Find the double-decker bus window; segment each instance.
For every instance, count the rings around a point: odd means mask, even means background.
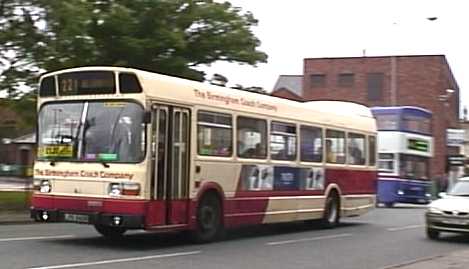
[[[323,148],[323,140],[322,129],[317,127],[301,126],[300,131],[300,137],[301,145],[300,149],[301,153],[301,161],[312,162],[322,162]]]
[[[400,154],[399,158],[400,168],[401,177],[414,179],[427,180],[428,178],[428,158],[421,156],[415,156],[404,154]]]
[[[296,143],[297,139],[296,130],[296,126],[292,124],[276,122],[271,123],[270,145],[270,149],[271,159],[276,160],[296,160]]]
[[[198,111],[198,133],[197,137],[198,143],[198,154],[206,156],[216,156],[227,157],[232,155],[232,142],[233,138],[232,127],[232,119],[231,115],[204,111]]]
[[[369,160],[368,165],[370,166],[374,166],[376,163],[376,137],[372,136],[369,136],[368,139],[368,152]]]
[[[346,155],[345,154],[346,151],[345,146],[345,133],[341,131],[331,130],[327,130],[326,133],[326,160],[328,163],[345,164]]]
[[[267,154],[267,124],[265,120],[250,118],[241,116],[237,118],[237,148],[238,156],[244,158],[249,158],[262,159],[266,158]]]
[[[375,115],[378,130],[398,130],[399,128],[399,115],[397,114],[377,114],[379,115]]]
[[[56,92],[55,81],[54,77],[46,77],[41,81],[39,89],[39,96],[41,97],[56,96]]]
[[[402,121],[404,131],[408,131],[413,132],[425,134],[431,134],[431,127],[430,120],[429,118],[414,116],[409,115],[405,115],[403,118],[403,123]]]
[[[395,169],[395,155],[392,153],[379,153],[378,166],[379,171],[385,173],[394,173]]]
[[[348,163],[354,165],[365,165],[366,161],[365,140],[366,142],[365,136],[361,134],[352,133],[348,133],[348,142],[347,140],[348,147]]]
[[[136,75],[131,73],[120,73],[119,76],[119,82],[120,92],[123,93],[141,93],[142,89],[140,84]]]

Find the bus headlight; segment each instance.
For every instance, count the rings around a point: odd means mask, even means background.
[[[120,183],[111,183],[109,186],[108,194],[111,196],[120,196],[122,192],[121,185]]]
[[[140,185],[139,183],[131,182],[126,182],[122,183],[122,193],[123,195],[127,195],[138,196],[140,193]]]
[[[124,182],[120,183],[111,183],[109,186],[109,195],[112,196],[128,195],[131,196],[138,196],[140,193],[141,188],[139,183],[131,182]]]
[[[397,193],[399,195],[404,195],[404,191],[402,190],[398,190]]]
[[[49,180],[42,180],[40,184],[39,191],[42,193],[47,193],[51,192],[51,190],[52,188],[50,183]]]

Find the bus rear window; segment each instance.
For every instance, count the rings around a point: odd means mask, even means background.
[[[115,93],[115,82],[114,73],[110,71],[86,71],[82,72],[75,72],[62,74],[58,76],[59,94],[67,96],[68,95],[77,95],[100,94],[111,94]]]

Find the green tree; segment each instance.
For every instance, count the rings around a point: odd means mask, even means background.
[[[0,89],[8,90],[12,97],[22,85],[34,85],[39,73],[77,66],[94,65],[127,66],[202,81],[205,74],[195,68],[200,65],[213,63],[219,60],[253,65],[266,61],[268,55],[256,49],[260,43],[250,29],[258,23],[250,12],[245,12],[227,2],[221,3],[210,0],[71,0],[67,1],[55,0],[0,0]]]

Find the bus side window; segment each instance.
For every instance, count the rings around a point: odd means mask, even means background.
[[[322,129],[317,127],[305,126],[300,126],[300,133],[301,145],[300,149],[301,161],[312,162],[322,162],[323,156],[323,138]]]
[[[231,115],[227,114],[204,111],[198,111],[197,128],[198,136],[197,134],[198,154],[200,155],[209,156],[232,157],[232,142],[233,138],[232,129],[232,119]]]
[[[374,166],[376,163],[376,137],[372,136],[368,136],[368,152],[369,160],[368,165],[370,166]]]
[[[265,120],[251,118],[239,116],[237,119],[237,151],[238,157],[245,158],[265,159],[267,155],[267,124]]]
[[[345,164],[345,151],[346,153],[345,144],[345,134],[343,131],[331,130],[326,130],[326,160],[328,163]]]
[[[366,161],[365,154],[365,140],[366,142],[365,135],[364,135],[353,133],[348,133],[348,163],[354,165],[365,165]]]
[[[292,161],[296,159],[297,140],[296,133],[296,127],[294,124],[275,122],[271,122],[270,147],[270,151],[271,159],[276,160],[288,160]]]

